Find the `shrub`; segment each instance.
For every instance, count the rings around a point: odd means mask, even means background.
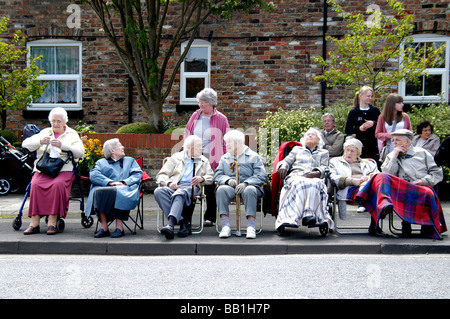
[[[133,123],[125,125],[120,128],[115,132],[118,133],[129,133],[144,134],[148,134],[157,133],[157,129],[152,125],[148,123],[140,122],[135,122],[137,123]]]
[[[16,134],[14,132],[7,130],[0,130],[0,136],[1,136],[7,140],[11,145],[13,145],[18,142],[18,138]]]

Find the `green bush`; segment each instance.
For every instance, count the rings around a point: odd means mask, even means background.
[[[18,138],[16,134],[14,132],[7,130],[0,130],[0,136],[1,136],[7,140],[11,145],[13,145],[18,142]]]
[[[157,133],[157,129],[152,125],[148,123],[140,122],[135,122],[137,123],[133,123],[125,125],[120,128],[115,132],[118,133],[129,133],[144,134],[148,134]]]
[[[185,126],[186,125],[178,125],[180,126],[175,126],[168,129],[163,133],[166,134],[171,134],[175,131],[177,132],[175,133],[180,133],[181,131],[184,132]]]

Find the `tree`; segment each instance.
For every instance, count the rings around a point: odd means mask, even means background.
[[[7,110],[17,110],[22,109],[31,104],[33,98],[41,96],[47,84],[38,84],[37,77],[44,72],[37,67],[36,63],[41,57],[26,59],[28,50],[24,48],[26,38],[19,29],[13,36],[10,44],[0,41],[0,105],[2,121],[2,129],[6,129]],[[7,31],[8,18],[4,17],[0,20],[0,38],[2,38],[2,34]],[[24,57],[27,63],[24,67]]]
[[[369,6],[365,14],[345,12],[339,4],[333,0],[326,0],[345,21],[350,32],[341,37],[336,37],[327,35],[326,39],[331,41],[336,49],[329,51],[327,60],[319,56],[314,59],[323,66],[323,74],[315,77],[315,81],[326,81],[329,87],[341,84],[357,88],[366,85],[371,86],[375,92],[381,93],[398,85],[401,80],[415,83],[427,67],[431,67],[438,62],[443,51],[444,47],[436,48],[427,47],[427,55],[424,54],[424,48],[420,48],[409,45],[412,41],[411,36],[414,29],[413,19],[414,15],[406,11],[401,2],[394,0],[386,0],[394,15],[384,15],[376,4]]]
[[[135,85],[141,102],[149,117],[150,124],[158,127],[162,119],[162,105],[169,94],[180,67],[201,25],[208,17],[215,16],[219,18],[230,19],[233,12],[245,12],[257,6],[267,10],[272,10],[272,4],[261,0],[149,0],[145,1],[137,0],[114,0],[110,1],[98,0],[84,0],[95,12],[100,19],[104,32],[115,48],[121,61]],[[166,75],[169,63],[176,48],[185,40],[189,41],[185,49],[176,60],[170,74]],[[169,45],[163,49],[162,41],[169,41]],[[174,18],[173,11],[178,15]],[[170,24],[170,29],[165,28]]]

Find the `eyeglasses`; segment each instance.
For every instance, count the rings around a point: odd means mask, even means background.
[[[51,120],[51,124],[62,124],[63,122],[64,121],[58,120]]]

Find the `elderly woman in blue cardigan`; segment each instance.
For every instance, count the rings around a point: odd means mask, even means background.
[[[139,200],[139,185],[143,173],[139,165],[134,158],[125,156],[124,148],[118,139],[114,138],[106,141],[103,146],[103,150],[105,158],[98,160],[93,170],[90,173],[90,180],[92,184],[87,203],[86,216],[90,216],[91,213],[97,213],[101,223],[101,227],[94,237],[99,238],[107,236],[115,238],[124,236],[123,224],[122,220],[128,220],[129,211],[135,208]],[[116,220],[116,230],[111,234],[108,228],[108,221]]]

